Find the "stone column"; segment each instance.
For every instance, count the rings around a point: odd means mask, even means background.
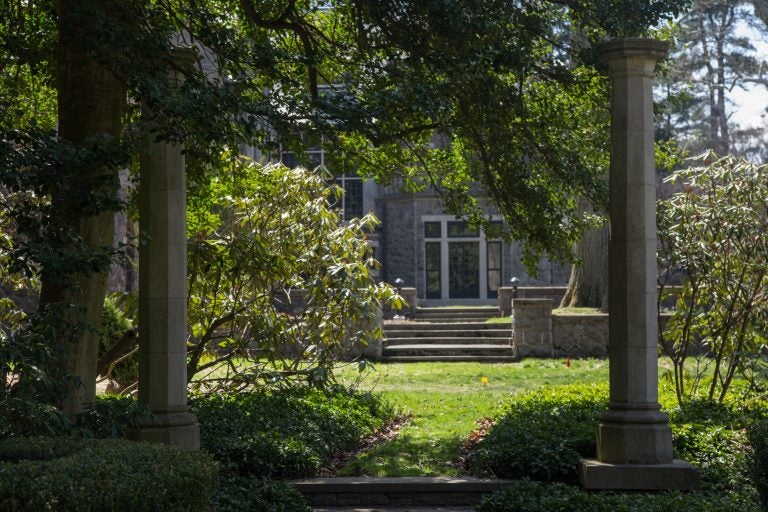
[[[141,233],[139,243],[139,400],[150,407],[154,417],[146,419],[127,435],[130,439],[170,444],[190,448],[199,448],[199,428],[196,417],[187,411],[187,376],[186,347],[187,325],[186,292],[186,266],[187,261],[185,164],[182,146],[167,142],[152,142],[148,141],[140,157],[139,217]]]
[[[656,299],[656,251],[654,137],[652,87],[656,63],[666,55],[667,44],[656,40],[630,38],[611,41],[600,46],[601,57],[607,63],[612,84],[611,161],[609,180],[610,200],[609,285],[609,335],[610,395],[609,409],[600,416],[597,440],[597,460],[584,460],[580,465],[580,477],[583,487],[595,489],[692,489],[698,485],[698,471],[685,461],[673,460],[672,437],[667,415],[661,412],[658,400],[658,365]]]

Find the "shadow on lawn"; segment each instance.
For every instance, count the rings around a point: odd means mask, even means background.
[[[361,452],[340,469],[337,476],[361,476],[384,477],[407,476],[453,476],[465,473],[458,459],[460,447],[465,440],[458,435],[437,439],[432,438],[424,432],[417,429],[415,432],[410,430],[402,432],[397,437],[366,451]]]

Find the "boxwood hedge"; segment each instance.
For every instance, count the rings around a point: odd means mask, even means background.
[[[103,440],[66,438],[11,438],[0,441],[0,510],[11,512],[34,511],[88,512],[115,511],[127,512],[152,510],[175,511],[208,511],[218,467],[206,452],[184,450],[163,445],[138,443],[114,439]]]

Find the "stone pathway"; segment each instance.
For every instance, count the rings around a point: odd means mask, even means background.
[[[423,512],[465,512],[473,510],[473,506],[479,502],[483,495],[500,490],[507,486],[517,484],[515,480],[484,479],[469,477],[404,477],[388,478],[339,477],[335,478],[314,478],[290,482],[293,486],[303,494],[309,503],[315,510],[327,512],[385,512],[400,511]]]
[[[475,512],[474,508],[468,506],[464,507],[414,507],[392,508],[380,508],[376,507],[370,508],[313,508],[312,512]]]

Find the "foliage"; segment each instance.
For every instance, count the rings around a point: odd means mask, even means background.
[[[71,426],[71,422],[54,406],[60,395],[65,378],[57,366],[58,349],[50,343],[51,318],[62,314],[60,309],[51,309],[46,312],[27,315],[11,298],[0,298],[0,438],[28,435],[52,435],[65,433]]]
[[[751,474],[754,485],[759,494],[763,510],[768,510],[768,421],[764,418],[750,427],[748,432],[749,440],[752,450],[752,454],[750,466]]]
[[[339,474],[345,476],[403,477],[413,476],[460,476],[466,472],[463,461],[467,438],[497,412],[500,403],[507,399],[510,393],[536,389],[560,384],[601,382],[607,380],[608,370],[606,360],[586,359],[573,360],[569,368],[563,359],[526,359],[516,363],[449,362],[377,363],[362,373],[352,366],[335,370],[340,381],[364,390],[374,390],[390,403],[397,404],[401,416],[411,415],[392,439],[359,453],[339,470]]]
[[[222,470],[232,475],[264,478],[308,476],[317,473],[335,451],[353,447],[365,436],[370,434],[393,416],[391,409],[374,395],[348,392],[343,390],[328,391],[305,389],[251,392],[228,395],[215,394],[194,397],[190,402],[190,410],[198,417],[201,427],[201,446],[220,462]]]
[[[684,190],[659,203],[659,262],[663,275],[668,276],[674,272],[684,274],[684,283],[676,307],[664,333],[660,333],[661,351],[672,359],[676,393],[680,403],[701,393],[710,400],[724,401],[737,374],[757,369],[764,365],[765,323],[768,313],[768,242],[764,236],[768,215],[764,195],[768,182],[768,166],[759,167],[731,156],[718,159],[711,153],[701,156],[704,165],[675,171],[666,181],[681,184]],[[694,368],[689,364],[691,359],[696,359]],[[711,376],[711,380],[705,383],[706,376]]]
[[[495,423],[480,441],[474,445],[470,459],[472,472],[489,472],[499,477],[528,478],[535,480],[575,482],[578,459],[595,457],[595,434],[598,416],[607,406],[607,390],[605,386],[574,385],[534,391],[513,396],[503,406]],[[702,492],[711,495],[727,496],[733,504],[740,503],[745,509],[754,508],[756,500],[755,484],[750,476],[749,443],[745,430],[768,411],[768,403],[763,399],[744,400],[742,395],[722,403],[707,401],[686,402],[669,410],[676,457],[684,458],[701,469]],[[675,397],[670,390],[662,389],[662,403],[675,403]]]
[[[213,510],[217,512],[270,512],[274,511],[287,512],[308,512],[310,509],[303,497],[295,488],[285,483],[254,478],[248,478],[225,476],[220,478],[214,492],[212,503]]]
[[[104,438],[123,438],[127,430],[132,427],[137,427],[142,418],[148,417],[152,414],[148,407],[130,396],[99,396],[96,402],[83,410],[76,419],[76,427],[78,432],[87,437]]]
[[[100,359],[107,350],[120,341],[133,327],[133,321],[119,308],[114,299],[106,297],[101,317],[99,355]],[[127,354],[123,360],[113,362],[108,369],[108,374],[103,376],[124,385],[132,383],[138,379],[138,358]]]
[[[331,194],[339,193],[316,174],[300,168],[291,170],[281,165],[262,166],[252,161],[232,156],[227,170],[190,198],[188,214],[189,252],[188,308],[190,324],[188,378],[193,379],[195,388],[208,392],[223,389],[242,389],[252,385],[279,384],[282,379],[298,378],[311,385],[324,385],[331,378],[330,369],[333,360],[382,336],[374,321],[383,302],[398,305],[400,300],[389,285],[375,283],[372,271],[378,266],[366,237],[378,221],[370,214],[343,224],[338,212],[331,207]]]
[[[759,37],[766,34],[766,25],[757,22],[750,2],[742,0],[697,0],[692,2],[692,8],[666,33],[672,40],[671,57],[665,65],[661,80],[659,109],[660,127],[657,134],[661,139],[678,142],[683,151],[694,154],[709,149],[722,156],[730,153],[752,157],[756,161],[760,161],[766,129],[740,127],[730,118],[733,91],[754,89],[768,86],[762,74],[765,64],[754,44],[754,37],[749,31],[754,30]]]
[[[741,503],[735,502],[728,497],[705,493],[697,493],[683,494],[671,492],[648,494],[639,493],[631,494],[616,494],[604,492],[588,492],[577,487],[558,483],[552,484],[524,481],[517,485],[510,486],[499,492],[486,496],[478,507],[478,512],[569,512],[573,511],[598,512],[664,512],[672,510],[680,512],[708,512],[714,510],[726,512],[744,512],[755,509],[744,508]]]
[[[495,0],[361,1],[254,2],[250,1],[148,2],[49,0],[30,2],[16,0],[0,4],[0,200],[12,223],[1,229],[15,240],[12,261],[14,269],[43,279],[43,306],[54,303],[76,304],[67,322],[89,327],[76,332],[83,353],[90,353],[104,293],[99,276],[122,249],[111,245],[109,214],[124,207],[117,190],[117,171],[133,165],[147,137],[185,144],[190,183],[204,183],[219,173],[218,160],[222,150],[248,142],[270,156],[280,147],[296,148],[307,134],[332,146],[339,158],[384,181],[404,176],[412,188],[431,182],[444,197],[447,209],[483,222],[467,185],[477,180],[506,213],[509,235],[528,242],[528,264],[543,250],[555,257],[568,257],[572,240],[587,221],[576,211],[574,197],[585,194],[598,206],[604,197],[599,149],[605,145],[604,81],[593,70],[589,51],[571,51],[570,27],[581,28],[593,43],[608,34],[629,35],[678,14],[686,0],[594,0],[571,2],[566,10],[560,1],[512,3]],[[71,386],[67,404],[74,402],[77,388],[93,393],[93,362],[77,356],[79,347],[72,344],[61,358],[85,387]],[[176,46],[199,48],[205,65],[184,67],[177,57]],[[434,133],[444,135],[452,147],[429,148]]]
[[[207,509],[213,489],[216,467],[209,455],[199,451],[190,451],[157,444],[141,444],[120,440],[76,440],[69,438],[20,438],[0,441],[0,460],[8,462],[0,462],[0,509],[11,511],[26,511],[53,510],[62,511],[107,510],[135,511],[154,510],[195,511]]]
[[[574,385],[535,391],[513,396],[504,405],[494,425],[475,446],[470,461],[473,472],[486,471],[501,477],[531,478],[550,482],[554,480],[575,481],[578,458],[595,457],[595,437],[598,414],[607,407],[607,390],[605,386]],[[675,456],[687,460],[701,469],[702,493],[694,493],[687,506],[701,507],[705,500],[717,496],[728,509],[756,510],[758,481],[750,477],[750,466],[755,467],[756,459],[751,459],[746,430],[766,415],[768,404],[764,398],[733,397],[722,403],[701,400],[675,405],[676,397],[671,389],[662,388],[660,397],[663,404],[670,404],[669,410]],[[552,488],[554,492],[561,488],[569,495],[574,492],[572,505],[584,503],[585,510],[594,510],[590,506],[599,507],[600,499],[592,505],[589,496],[563,486]],[[524,492],[520,497],[510,497],[511,503],[538,502],[543,499],[538,492],[530,496]],[[617,497],[616,507],[630,507],[622,499]],[[743,388],[740,393],[749,393],[748,388]],[[542,487],[534,487],[546,495]]]
[[[515,395],[503,405],[496,423],[488,433],[475,447],[470,460],[471,470],[475,473],[489,473],[501,478],[528,478],[551,481],[575,481],[577,466],[579,458],[595,456],[595,430],[599,414],[607,408],[607,387],[603,385],[570,385]]]

